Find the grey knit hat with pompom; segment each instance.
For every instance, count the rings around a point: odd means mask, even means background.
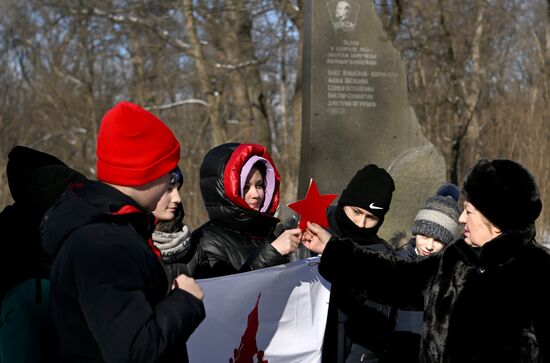
[[[445,244],[449,244],[455,239],[459,226],[458,221],[460,214],[458,203],[460,192],[457,186],[453,184],[445,184],[439,188],[436,195],[428,198],[424,206],[417,212],[412,229],[413,236],[419,234],[436,239]]]

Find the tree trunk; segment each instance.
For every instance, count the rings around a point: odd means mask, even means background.
[[[192,0],[182,0],[185,19],[185,25],[187,36],[191,45],[193,57],[194,57],[200,86],[202,92],[205,96],[209,106],[209,117],[212,128],[212,142],[216,145],[223,144],[226,140],[226,134],[223,122],[221,119],[219,107],[220,101],[220,95],[212,90],[210,84],[210,79],[205,60],[197,34],[193,12]]]
[[[230,75],[231,84],[234,100],[234,113],[238,115],[239,121],[244,123],[244,127],[250,126],[252,133],[247,141],[263,144],[269,149],[271,148],[270,126],[266,109],[267,105],[262,86],[258,61],[255,54],[255,49],[251,32],[253,26],[246,7],[246,0],[227,0],[225,10],[223,14],[226,40],[223,45],[229,65],[235,68]]]

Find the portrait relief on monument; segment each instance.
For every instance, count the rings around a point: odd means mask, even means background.
[[[368,24],[361,24],[368,19],[360,12],[368,10],[361,8],[361,4],[357,1],[349,0],[327,1],[326,8],[334,30],[331,41],[325,43],[324,61],[326,68],[325,80],[326,104],[328,114],[346,114],[350,109],[360,110],[375,109],[377,105],[375,85],[380,78],[397,78],[399,73],[379,67],[379,56],[372,46],[367,45],[369,37],[364,35]]]
[[[335,30],[340,30],[348,32],[354,31],[356,27],[357,20],[359,15],[360,8],[360,4],[358,2],[350,0],[344,0],[340,1],[327,1],[327,7]]]

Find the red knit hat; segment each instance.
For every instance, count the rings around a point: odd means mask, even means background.
[[[127,102],[120,102],[104,115],[99,129],[96,152],[97,156],[97,178],[101,181],[118,185],[129,186],[139,186],[152,181],[168,173],[176,167],[180,158],[180,145],[171,131],[164,123],[151,113],[137,105]]]

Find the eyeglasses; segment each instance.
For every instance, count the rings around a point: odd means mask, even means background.
[[[170,172],[170,185],[172,186],[181,185],[183,181],[183,176],[179,167],[176,167],[175,169]]]

